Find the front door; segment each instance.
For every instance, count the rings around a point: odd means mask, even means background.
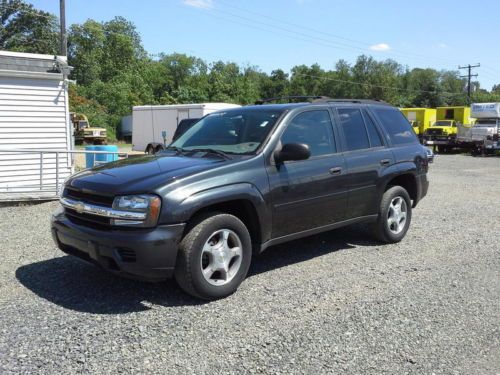
[[[347,205],[347,187],[346,168],[342,154],[338,153],[330,113],[327,108],[319,110],[309,110],[298,114],[289,122],[281,136],[280,145],[288,143],[306,143],[309,147],[312,155],[308,160],[294,161],[287,161],[277,165],[270,163],[267,168],[271,191],[273,210],[273,228],[272,237],[276,238],[303,231],[335,223],[344,219]]]

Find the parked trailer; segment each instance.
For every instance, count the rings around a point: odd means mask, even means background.
[[[195,104],[144,106],[137,106],[133,107],[132,133],[133,150],[146,152],[151,154],[159,151],[172,141],[176,129],[180,121],[184,119],[195,118],[200,118],[208,114],[221,110],[232,108],[240,107],[239,105],[226,103],[203,103],[199,104]]]
[[[426,130],[435,123],[436,119],[436,109],[428,108],[401,108],[401,111],[412,125],[413,129],[421,141]]]
[[[500,149],[500,103],[474,103],[471,107],[471,116],[477,120],[472,127],[464,126],[459,126],[458,130],[457,141],[462,147],[470,149],[473,153],[488,154],[493,154]]]
[[[439,152],[444,152],[452,148],[459,146],[457,143],[457,129],[459,125],[471,125],[473,122],[471,115],[470,107],[462,106],[455,106],[451,107],[438,107],[436,110],[436,122],[424,132],[424,144],[426,145],[433,146]]]

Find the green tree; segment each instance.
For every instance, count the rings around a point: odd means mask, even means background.
[[[52,14],[36,9],[31,5],[22,0],[0,0],[0,49],[21,52],[49,54],[53,55],[58,53],[59,39],[58,19]]]
[[[272,71],[270,76],[264,76],[261,88],[261,98],[271,98],[284,97],[288,95],[289,89],[289,75],[281,69],[277,69]]]

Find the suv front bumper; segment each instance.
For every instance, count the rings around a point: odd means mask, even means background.
[[[101,230],[75,224],[64,213],[62,209],[52,215],[51,226],[52,236],[58,247],[64,252],[98,265],[111,272],[122,276],[151,281],[160,281],[172,277],[175,265],[178,248],[186,224],[161,225],[151,229],[119,229]]]

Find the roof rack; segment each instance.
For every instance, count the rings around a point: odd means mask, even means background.
[[[255,102],[255,105],[261,105],[267,103],[280,101],[295,102],[299,100],[303,100],[312,99],[313,101],[320,100],[331,100],[329,97],[325,96],[286,96],[284,97],[279,97],[260,99]]]
[[[382,100],[376,99],[338,99],[324,98],[320,98],[312,102],[317,103],[346,103],[367,104],[378,104],[391,105],[386,102]]]

